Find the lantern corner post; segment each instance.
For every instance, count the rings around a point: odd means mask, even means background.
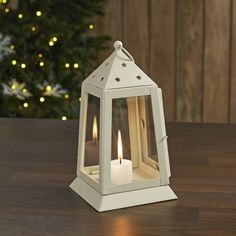
[[[85,84],[82,84],[81,95],[80,115],[79,120],[79,132],[78,141],[77,160],[77,168],[76,173],[78,177],[80,174],[81,168],[83,168],[84,162],[85,141],[86,129],[87,112],[88,102],[88,93],[86,92],[86,88]]]
[[[157,149],[159,158],[159,162],[161,185],[168,185],[169,183],[170,171],[169,159],[167,143],[167,137],[166,132],[164,115],[162,98],[162,94],[161,89],[154,85],[151,89],[151,99],[153,114],[154,122],[154,126],[156,141]]]
[[[100,176],[100,188],[101,194],[106,195],[109,191],[110,183],[111,169],[110,171],[111,155],[111,145],[112,135],[111,137],[112,129],[112,100],[111,91],[104,90],[104,91],[101,98],[100,121],[101,132],[100,133],[100,147],[99,154]]]

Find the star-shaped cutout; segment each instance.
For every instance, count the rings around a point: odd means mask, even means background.
[[[121,65],[124,67],[126,67],[126,63],[123,62]]]
[[[116,77],[115,80],[118,82],[120,82],[120,78]]]
[[[104,77],[103,77],[99,80],[103,81],[104,79]]]
[[[138,75],[135,77],[139,80],[141,80],[141,76],[139,75]]]

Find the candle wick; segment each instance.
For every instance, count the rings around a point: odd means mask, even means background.
[[[120,157],[120,164],[122,164],[122,159]]]

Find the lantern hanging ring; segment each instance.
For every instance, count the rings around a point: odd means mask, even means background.
[[[115,41],[114,43],[114,47],[116,51],[121,50],[129,57],[132,62],[134,62],[134,59],[130,53],[123,47],[123,43],[120,41]]]

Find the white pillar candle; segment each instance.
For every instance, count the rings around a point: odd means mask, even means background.
[[[132,162],[131,160],[123,159],[123,152],[121,135],[121,131],[119,129],[118,132],[117,151],[118,159],[116,160],[111,161],[111,183],[117,185],[131,183],[132,181],[132,174],[133,176],[132,169]]]
[[[120,160],[116,159],[118,160],[112,160],[111,163],[111,183],[117,185],[131,183],[132,181],[132,160],[122,159],[121,163]]]

